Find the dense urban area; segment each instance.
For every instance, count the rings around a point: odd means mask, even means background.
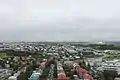
[[[1,42],[0,45],[0,80],[120,80],[120,46],[116,44],[109,44],[101,42],[95,43],[88,43],[70,42]]]

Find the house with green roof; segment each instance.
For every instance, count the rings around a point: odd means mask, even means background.
[[[40,76],[41,76],[41,72],[39,71],[33,71],[33,73],[29,79],[30,80],[39,80]]]

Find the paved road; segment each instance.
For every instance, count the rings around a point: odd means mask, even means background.
[[[48,79],[46,80],[53,80],[53,76],[54,70],[54,66],[55,65],[51,64],[51,70],[49,72]]]

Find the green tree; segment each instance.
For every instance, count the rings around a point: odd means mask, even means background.
[[[81,64],[81,67],[85,69],[86,69],[86,64],[84,60],[83,60]]]
[[[86,67],[86,68],[89,72],[91,69],[91,67],[89,63],[88,64]]]
[[[20,73],[20,74],[17,78],[17,80],[28,80],[28,79],[25,73]]]
[[[28,66],[26,70],[26,77],[29,78],[32,74],[33,71],[32,66]]]

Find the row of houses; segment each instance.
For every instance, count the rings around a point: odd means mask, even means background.
[[[58,75],[57,80],[70,80],[68,76],[67,78],[66,75],[62,65],[59,61],[57,64],[57,73]]]

